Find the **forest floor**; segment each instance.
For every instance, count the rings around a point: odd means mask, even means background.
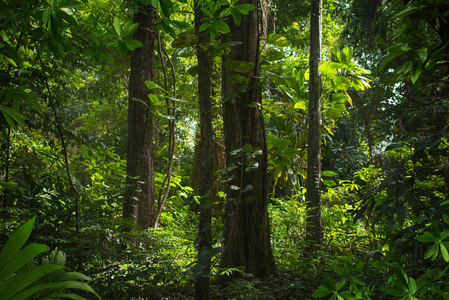
[[[279,272],[275,275],[267,278],[261,279],[248,278],[235,280],[232,284],[225,287],[221,287],[212,283],[211,286],[211,300],[230,300],[239,299],[282,300],[306,300],[317,299],[311,295],[319,286],[324,284],[324,274],[319,274],[311,275],[309,270],[305,270],[300,274],[293,274],[285,272]],[[155,299],[173,300],[176,299],[194,299],[193,291],[189,288],[184,291],[167,291],[158,295]],[[371,278],[363,278],[368,285],[374,287],[378,292],[378,288],[386,283],[382,277],[371,275]],[[387,295],[374,292],[370,299],[377,300],[381,300],[390,299]],[[329,277],[336,274],[329,273]],[[330,296],[328,296],[322,299],[326,299]]]

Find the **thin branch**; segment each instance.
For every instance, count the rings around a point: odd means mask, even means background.
[[[173,107],[174,108],[170,109],[170,104],[168,92],[168,79],[166,65],[163,56],[164,53],[172,68],[173,82],[173,98],[177,97],[176,96],[176,77],[174,65],[168,54],[162,44],[161,39],[159,32],[156,32],[157,40],[158,40],[159,54],[161,59],[163,75],[164,75],[164,85],[166,93],[167,114],[170,116],[169,123],[169,154],[168,152],[169,163],[167,173],[162,184],[162,188],[166,184],[164,195],[161,200],[161,193],[159,193],[158,201],[157,210],[153,224],[152,223],[153,227],[157,227],[158,220],[161,214],[170,190],[171,180],[171,176],[173,164],[174,151],[175,147],[175,118],[176,104],[173,100]]]
[[[45,68],[44,64],[41,57],[37,43],[35,43],[36,48],[36,52],[40,63],[45,82],[46,87],[48,94],[49,100],[57,125],[58,130],[60,137],[63,150],[63,154],[65,162],[65,166],[67,174],[71,188],[77,196],[76,199],[76,205],[75,218],[77,222],[76,226],[76,230],[79,231],[79,213],[80,207],[78,195],[80,194],[74,185],[70,171],[68,158],[67,149],[65,144],[64,137],[61,124],[58,116],[55,104],[53,100],[51,89],[50,89],[48,77]]]

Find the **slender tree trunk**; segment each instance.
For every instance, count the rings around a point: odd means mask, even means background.
[[[317,244],[321,244],[323,236],[321,220],[321,191],[320,187],[321,179],[321,133],[320,129],[321,115],[321,75],[318,69],[321,63],[322,33],[321,16],[322,4],[322,0],[312,0],[311,5],[310,51],[310,57],[309,61],[310,67],[309,92],[309,98],[308,117],[309,121],[308,136],[308,167],[306,188],[307,186],[306,198],[308,214],[307,217],[307,240]]]
[[[202,252],[210,250],[212,246],[211,238],[212,216],[212,202],[214,179],[213,175],[214,163],[212,122],[211,99],[211,81],[210,77],[212,60],[210,54],[206,52],[198,45],[196,51],[197,53],[198,69],[201,70],[198,74],[198,92],[200,123],[199,122],[200,129],[199,152],[201,155],[200,159],[199,180],[199,192],[201,197],[201,201],[199,221],[199,230],[198,257]],[[210,266],[210,259],[208,259],[204,267],[202,276],[199,277],[196,286],[195,299],[202,300],[210,298],[210,284],[209,280]],[[197,1],[195,1],[195,31],[200,43],[207,43],[210,39],[208,31],[200,32],[201,20],[204,16]]]
[[[151,220],[155,212],[154,175],[153,150],[152,139],[153,119],[150,111],[151,103],[148,97],[149,91],[144,82],[153,80],[153,60],[155,36],[154,31],[155,16],[154,9],[151,5],[147,5],[139,4],[139,8],[134,17],[134,23],[139,23],[139,27],[134,33],[133,38],[141,42],[143,46],[137,49],[132,53],[131,62],[131,69],[129,83],[128,133],[127,166],[127,179],[128,189],[126,193],[123,211],[123,217],[133,221],[134,225],[144,228],[148,227]]]
[[[223,57],[223,77],[222,82],[224,130],[226,153],[226,167],[236,167],[227,174],[229,180],[227,190],[225,241],[222,262],[222,267],[236,267],[243,266],[246,271],[258,277],[268,276],[273,273],[275,268],[270,241],[270,229],[267,208],[268,204],[267,153],[264,126],[261,110],[262,95],[260,87],[258,66],[259,58],[259,23],[258,8],[243,16],[239,27],[233,21],[228,23],[231,29],[230,40],[242,43],[232,47],[229,55]],[[254,64],[252,70],[246,73],[237,74],[248,79],[247,83],[242,82],[236,83],[235,78],[236,72],[226,68],[232,60],[242,61]],[[258,6],[258,0],[241,0],[238,4],[249,3]]]

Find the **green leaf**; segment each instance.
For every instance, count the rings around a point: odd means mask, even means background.
[[[121,36],[121,32],[122,33],[120,21],[118,17],[114,17],[113,25],[116,33],[117,33],[117,36]]]
[[[322,75],[326,76],[330,76],[336,74],[337,74],[337,70],[331,67],[329,63],[325,63],[319,66],[319,70],[322,74]]]
[[[353,55],[353,49],[350,47],[346,46],[343,50],[342,55],[343,53],[343,62],[347,64],[349,64],[351,62]]]
[[[271,62],[283,59],[285,56],[284,57],[284,52],[279,51],[274,49],[270,49],[272,50],[269,50],[265,57],[266,60]]]
[[[441,242],[440,246],[440,250],[443,258],[446,262],[449,262],[449,254],[447,249]]]
[[[149,99],[150,99],[154,106],[160,106],[162,103],[159,98],[159,97],[153,94],[148,94]]]
[[[52,298],[50,299],[66,299],[81,300],[85,300],[87,299],[83,297],[73,293],[56,293],[51,295]]]
[[[33,243],[33,244],[28,245],[16,253],[9,259],[7,263],[3,265],[0,274],[0,282],[2,282],[8,278],[16,272],[30,261],[40,254],[49,250],[48,246]]]
[[[363,268],[364,264],[363,262],[360,262],[356,265],[355,270],[357,272],[361,272],[362,268]]]
[[[352,280],[357,284],[361,286],[366,286],[366,283],[358,278],[356,277],[352,277]]]
[[[344,94],[340,93],[333,93],[332,96],[332,101],[338,103],[343,103],[347,101],[348,100],[348,96]]]
[[[151,90],[152,89],[163,89],[153,81],[145,81],[145,85]]]
[[[423,71],[422,68],[421,64],[414,62],[410,72],[411,78],[412,83],[415,84],[415,83],[419,78],[422,74]]]
[[[335,285],[332,280],[328,275],[325,275],[325,279],[324,277],[325,282],[325,286],[330,290],[334,291],[335,289]]]
[[[323,176],[330,177],[332,177],[338,175],[338,174],[332,171],[326,170],[327,171],[323,171]]]
[[[16,111],[8,107],[2,106],[0,106],[0,110],[4,116],[6,120],[11,127],[12,128],[17,130],[16,123],[23,123],[24,119],[22,115],[21,115]]]
[[[387,151],[397,148],[404,147],[408,147],[408,145],[403,143],[395,143],[397,144],[392,144],[388,145],[385,149],[385,151]]]
[[[234,9],[232,9],[231,12],[231,14],[234,20],[235,24],[239,26],[241,22],[241,14],[238,10]]]
[[[427,259],[432,257],[432,261],[433,260],[437,257],[439,251],[438,246],[438,244],[434,244],[428,249],[427,250],[424,255],[424,259]]]
[[[130,35],[135,31],[137,30],[139,25],[138,23],[134,23],[128,22],[123,30],[122,35],[125,37]]]
[[[50,19],[51,15],[51,9],[52,8],[48,7],[44,9],[42,17],[42,20],[44,24],[47,24],[49,19]]]
[[[250,12],[249,11],[256,9],[255,8],[255,6],[251,4],[245,3],[246,4],[237,5],[233,7],[241,14],[246,15]]]
[[[315,298],[320,298],[325,297],[333,293],[333,290],[330,290],[323,286],[321,286],[311,295]]]
[[[134,50],[135,48],[142,47],[143,45],[140,41],[132,39],[124,39],[123,41],[126,45],[129,50]]]
[[[210,27],[210,23],[209,22],[206,22],[202,23],[199,29],[200,32],[204,31]]]
[[[229,59],[227,59],[224,63],[224,67],[229,71],[235,72],[246,73],[250,72],[254,67],[254,64],[246,61],[241,61]]]
[[[173,10],[173,2],[170,0],[159,0],[160,5],[163,15],[168,19],[170,16]]]
[[[421,64],[425,63],[425,62],[427,59],[427,51],[424,47],[423,49],[419,49],[414,51],[412,51],[412,53],[415,59]]]
[[[404,54],[404,52],[395,52],[382,59],[382,60],[379,65],[378,70],[381,71],[384,69],[387,64],[400,55]]]
[[[449,217],[445,214],[443,214],[442,217],[443,221],[448,225],[449,225]]]
[[[378,269],[386,269],[391,268],[383,261],[376,261],[371,265],[374,267]]]
[[[169,20],[166,22],[168,22],[174,26],[175,27],[184,30],[193,28],[192,27],[192,25],[191,25],[187,22],[175,20]]]
[[[266,39],[266,43],[270,44],[274,46],[281,47],[285,47],[290,46],[290,43],[287,38],[279,34],[276,34],[272,33],[268,35]]]
[[[335,181],[328,179],[324,179],[323,182],[323,184],[329,187],[332,187],[337,185]]]
[[[259,163],[257,162],[253,162],[250,166],[244,169],[244,171],[249,172],[253,171],[254,170],[258,169],[259,165]]]
[[[200,9],[206,16],[210,18],[214,18],[214,17],[211,12],[204,7],[200,7]]]
[[[218,27],[219,32],[224,33],[229,33],[230,31],[230,27],[224,22],[219,20],[214,22]]]
[[[302,109],[306,110],[307,108],[307,104],[305,100],[297,102],[294,105],[294,109]]]
[[[118,46],[119,50],[119,54],[121,58],[125,58],[126,55],[128,51],[128,48],[124,42],[120,41],[119,40]]]
[[[26,292],[25,288],[32,284],[36,282],[41,278],[45,276],[50,273],[63,269],[63,266],[51,265],[43,265],[39,266],[36,266],[32,268],[25,271],[19,273],[9,278],[3,288],[0,292],[0,299],[15,299],[12,297],[17,296],[14,298],[25,299],[15,295],[21,293]],[[38,291],[31,293],[27,296],[31,296]]]
[[[336,265],[333,266],[333,271],[339,275],[342,276],[347,275],[347,273],[343,268],[339,267]]]
[[[10,300],[26,299],[32,295],[43,290],[51,289],[55,290],[74,289],[89,292],[95,295],[100,299],[97,293],[87,284],[83,282],[73,281],[64,281],[66,282],[61,282],[41,284],[30,288],[22,292]]]
[[[434,237],[431,233],[426,231],[421,235],[416,237],[417,240],[424,243],[433,242],[438,240],[438,239]]]
[[[62,0],[58,5],[59,8],[77,8],[83,5],[81,2],[74,0]]]
[[[390,295],[398,297],[402,297],[406,295],[407,293],[406,291],[398,290],[393,288],[387,287],[380,287],[381,291],[388,295]]]
[[[409,282],[408,286],[410,294],[413,295],[417,292],[417,288],[416,281],[413,279],[415,278],[409,277]]]
[[[347,111],[346,110],[345,106],[341,104],[336,103],[338,104],[332,104],[332,106],[327,109],[323,112],[324,116],[325,116],[331,119],[338,119],[343,111]]]
[[[249,184],[245,186],[241,192],[244,193],[250,191],[254,190],[253,189],[253,186],[250,184]]]
[[[76,19],[64,11],[63,10],[59,10],[55,12],[55,13],[59,19],[62,19],[68,23],[76,27],[77,23]]]
[[[216,36],[219,32],[218,21],[215,21],[211,23],[209,27],[210,31],[211,39],[214,40]]]
[[[25,243],[28,239],[31,233],[36,217],[34,217],[24,224],[19,227],[11,236],[5,244],[0,254],[0,271],[4,267],[7,262],[14,256]]]

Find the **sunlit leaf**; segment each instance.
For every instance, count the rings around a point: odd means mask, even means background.
[[[323,171],[323,176],[330,177],[332,177],[338,175],[338,174],[332,171],[326,170],[327,171]]]
[[[305,109],[303,110],[307,109],[307,105],[306,101],[299,101],[295,103],[294,106],[295,109]]]
[[[325,63],[321,65],[320,64],[319,71],[325,76],[329,76],[333,75],[337,73],[337,70],[331,67],[329,64]]]

